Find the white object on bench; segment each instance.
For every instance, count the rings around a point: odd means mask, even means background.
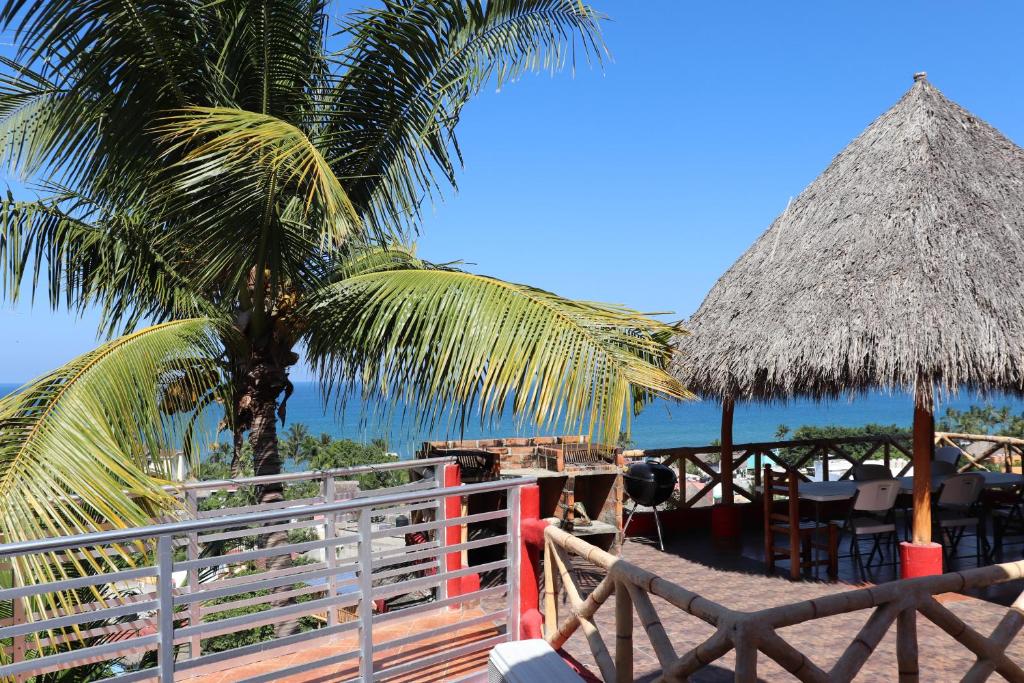
[[[488,683],[579,683],[583,680],[576,673],[544,639],[530,639],[505,643],[495,646],[491,651],[488,664]]]

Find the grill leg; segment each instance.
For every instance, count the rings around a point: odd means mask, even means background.
[[[632,501],[632,508],[623,527],[623,543],[625,543],[627,539],[627,533],[626,533],[637,508],[637,505],[635,501]]]
[[[655,506],[653,509],[653,513],[655,518],[660,550],[664,553],[664,547],[663,542],[662,531],[660,523],[660,519],[657,507]]]

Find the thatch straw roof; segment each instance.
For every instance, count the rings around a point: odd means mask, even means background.
[[[949,100],[919,74],[910,90],[848,146],[716,283],[687,326],[693,334],[678,340],[677,372],[690,388],[706,396],[774,400],[797,396],[826,397],[863,391],[875,387],[913,389],[919,375],[932,380],[939,389],[1021,390],[1024,379],[1024,151],[988,124]]]

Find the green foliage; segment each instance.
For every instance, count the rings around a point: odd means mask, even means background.
[[[873,436],[906,434],[906,430],[895,424],[886,425],[872,423],[860,426],[852,427],[836,425],[802,425],[790,433],[787,439],[792,441],[822,439],[829,440]],[[778,448],[777,456],[781,462],[796,464],[808,450],[804,447],[800,448]],[[873,446],[869,443],[864,444],[848,444],[842,446],[843,450],[855,460],[859,460],[866,456]],[[784,425],[780,425],[776,435],[782,432]],[[876,450],[876,455],[880,457],[881,453]]]
[[[274,639],[275,629],[273,624],[267,624],[203,639],[201,645],[204,653],[219,652]],[[260,604],[228,609],[208,616],[206,622],[214,622],[234,617],[266,611],[272,607],[268,601]],[[206,606],[221,605],[254,598],[271,596],[271,591],[267,589],[257,589],[257,590],[208,601],[202,604]],[[319,626],[317,620],[307,615],[299,619],[299,632],[315,629]],[[236,576],[255,575],[259,573],[253,569],[236,573]],[[308,596],[300,596],[293,601],[298,602],[306,602],[314,598]],[[308,584],[296,583],[289,588],[300,588]],[[292,564],[302,564],[299,560]]]
[[[947,408],[945,414],[937,423],[937,430],[942,431],[975,434],[989,434],[1024,438],[1024,412],[1018,415],[1013,413],[1010,407],[1006,406],[997,408],[991,405],[979,406],[974,405],[963,411]]]
[[[325,433],[316,438],[312,437],[306,428],[301,427],[281,441],[283,452],[296,454],[293,461],[297,469],[324,470],[352,467],[362,465],[382,464],[396,461],[396,456],[388,454],[386,442],[382,440],[375,440],[365,444],[346,439],[334,439]],[[397,486],[408,482],[408,474],[404,471],[394,471],[359,475],[354,478],[359,484],[361,490]],[[297,436],[301,437],[301,443],[297,444],[289,440]],[[286,496],[290,496],[291,485],[286,489]],[[302,494],[294,497],[301,498]]]
[[[383,406],[403,398],[418,420],[430,420],[434,410],[491,416],[511,402],[517,417],[543,426],[565,415],[610,441],[649,396],[688,397],[688,393],[667,371],[670,336],[679,330],[622,307],[569,300],[537,289],[423,263],[405,246],[425,199],[454,187],[460,158],[456,129],[464,105],[488,83],[503,83],[530,70],[561,68],[571,58],[601,58],[600,16],[580,0],[393,0],[336,20],[333,6],[316,0],[170,0],[153,3],[53,1],[6,3],[0,10],[0,24],[15,41],[14,59],[0,57],[0,164],[34,182],[38,200],[0,199],[0,293],[9,300],[46,290],[53,308],[101,311],[101,334],[126,333],[0,401],[0,529],[9,541],[145,523],[174,500],[159,489],[160,455],[177,434],[189,442],[195,435],[189,416],[217,402],[239,440],[286,395],[296,348],[308,348],[325,384],[339,391],[362,391]],[[296,432],[288,445],[290,461],[318,469],[389,460],[382,446],[314,439]],[[217,493],[203,500],[204,510],[255,502],[253,490]],[[204,477],[229,478],[232,467],[223,448],[199,472]],[[27,581],[54,579],[46,562],[22,569]],[[404,474],[360,477],[363,488],[402,482]],[[257,453],[262,474],[278,466],[272,446]],[[243,472],[250,473],[253,454],[241,453]],[[295,487],[287,495],[301,498],[309,490]],[[142,319],[159,324],[133,332]]]

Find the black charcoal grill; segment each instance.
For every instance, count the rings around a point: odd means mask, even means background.
[[[671,498],[677,483],[677,476],[671,468],[653,460],[646,460],[631,464],[623,476],[625,491],[634,503],[623,529],[624,538],[634,514],[639,506],[653,508],[660,549],[664,551],[662,532],[657,508]]]

